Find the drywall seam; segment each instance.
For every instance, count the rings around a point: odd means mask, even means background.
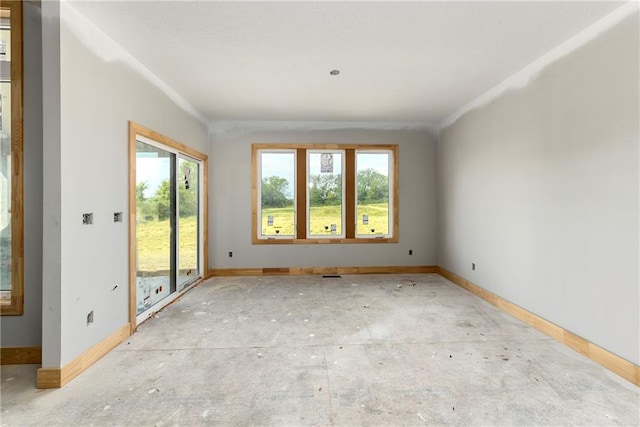
[[[169,99],[186,112],[200,120],[205,126],[209,126],[209,120],[199,111],[177,92],[141,63],[132,55],[78,11],[65,0],[61,0],[60,4],[61,12],[61,19],[77,38],[82,43],[90,50],[105,62],[122,61],[139,73],[142,77],[162,91]]]
[[[630,0],[625,4],[551,50],[544,55],[465,105],[461,108],[441,121],[439,125],[439,131],[451,125],[468,112],[486,105],[509,90],[524,88],[546,67],[581,47],[616,25],[624,19],[640,10],[640,2],[636,0]]]
[[[363,121],[359,122],[339,121],[239,121],[214,121],[210,121],[209,130],[210,136],[220,136],[244,134],[252,133],[258,131],[311,131],[352,130],[426,130],[435,133],[438,131],[438,123],[434,122],[369,122]]]

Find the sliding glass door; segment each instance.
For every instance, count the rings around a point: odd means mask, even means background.
[[[137,322],[142,321],[175,298],[170,298],[202,277],[201,222],[202,224],[201,187],[202,161],[188,156],[173,148],[165,146],[148,138],[137,135],[135,145],[135,186],[136,216],[135,232],[136,286],[135,293]]]
[[[200,204],[199,200],[200,188],[199,181],[200,167],[197,160],[181,155],[178,160],[178,170],[179,178],[177,196],[178,213],[177,217],[179,242],[178,247],[178,285],[181,289],[189,285],[200,276],[199,260],[200,256],[200,223],[199,218]]]
[[[175,193],[174,189],[175,165],[175,154],[144,142],[137,141],[136,152],[136,213],[137,285],[136,289],[137,301],[137,315],[153,306],[176,290],[175,271]]]

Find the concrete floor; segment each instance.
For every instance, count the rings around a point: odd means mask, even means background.
[[[34,390],[36,366],[2,366],[2,425],[290,425],[500,425],[639,425],[640,389],[436,275],[365,275],[328,279],[305,277],[218,278],[205,282],[141,326],[138,332],[76,379],[60,390]]]

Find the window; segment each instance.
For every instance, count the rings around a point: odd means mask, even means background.
[[[293,238],[295,226],[295,161],[295,150],[265,150],[260,152],[258,160],[259,165],[260,177],[258,184],[258,192],[260,196],[259,211],[259,238]]]
[[[253,144],[252,149],[253,181],[252,204],[252,240],[254,244],[285,243],[394,243],[398,241],[398,178],[397,145],[319,145]]]
[[[392,169],[392,161],[393,157],[391,151],[369,150],[356,151],[356,198],[357,220],[356,237],[390,237],[393,223],[393,211],[389,209],[393,196],[392,177],[389,173]]]
[[[23,315],[23,275],[24,271],[23,256],[23,148],[22,131],[23,127],[22,104],[22,2],[18,1],[2,2],[0,9],[0,179],[0,314],[5,315]]]
[[[307,197],[307,236],[321,238],[329,238],[344,237],[343,220],[344,216],[343,169],[343,152],[334,150],[310,150],[306,153],[308,158],[307,171],[307,186],[308,190]]]

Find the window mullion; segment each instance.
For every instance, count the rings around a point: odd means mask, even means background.
[[[355,182],[356,178],[355,165],[355,149],[347,149],[345,153],[345,228],[345,237],[348,239],[356,237],[355,200]]]
[[[307,237],[306,225],[307,219],[306,198],[307,200],[307,168],[306,149],[300,148],[296,150],[296,216],[296,239],[306,239]]]

